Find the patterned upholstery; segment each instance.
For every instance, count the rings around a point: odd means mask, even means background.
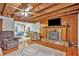
[[[0,34],[1,46],[3,49],[8,49],[13,48],[17,46],[18,46],[18,39],[15,39],[14,36],[14,32],[12,31],[4,31],[0,32]]]

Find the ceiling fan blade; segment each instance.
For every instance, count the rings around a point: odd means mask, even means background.
[[[24,11],[23,10],[14,6],[9,6],[20,11]]]
[[[27,12],[27,13],[35,15],[35,13],[31,12]]]
[[[29,11],[34,8],[32,6],[28,6],[25,10],[25,11]]]

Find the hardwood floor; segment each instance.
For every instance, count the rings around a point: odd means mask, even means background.
[[[69,47],[56,44],[52,44],[47,42],[42,42],[38,41],[28,40],[27,42],[29,45],[35,43],[46,46],[52,48],[65,52],[65,56],[79,56],[79,49],[77,52],[77,48],[75,52],[72,52],[72,49],[70,49],[74,47]]]
[[[48,47],[57,49],[61,51],[66,52],[66,48],[68,47],[56,44],[52,44],[48,42],[38,41],[31,40],[27,40],[27,44],[29,45],[35,43],[46,46]]]

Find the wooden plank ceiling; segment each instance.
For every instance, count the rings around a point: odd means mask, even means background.
[[[70,3],[65,3],[67,4],[61,3],[0,3],[0,15],[2,15],[15,18],[16,21],[29,21],[27,22],[39,21],[39,19],[46,18],[48,19],[50,17],[51,19],[51,16],[55,15],[66,12],[66,11],[75,10],[79,9],[79,4],[72,3],[74,4]],[[30,11],[36,14],[32,15],[31,15],[25,18],[23,18],[20,16],[15,16],[14,13],[20,10],[15,10],[17,9],[10,7],[12,6],[20,8],[20,9],[27,8],[28,4],[29,5],[33,6],[33,9]],[[69,8],[70,6],[71,8]],[[73,6],[74,7],[72,7],[72,6]],[[57,11],[59,12],[56,12]]]

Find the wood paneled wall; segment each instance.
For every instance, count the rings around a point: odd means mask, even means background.
[[[2,30],[2,19],[0,19],[0,33]],[[1,46],[1,36],[0,38],[0,48]]]
[[[0,33],[2,30],[2,19],[0,19]]]
[[[68,35],[71,42],[72,40],[73,44],[76,44],[77,42],[77,31],[78,27],[77,29],[78,24],[77,26],[78,23],[76,22],[78,21],[77,17],[78,19],[77,14],[71,14],[73,15],[68,15],[69,19],[69,27],[70,25],[69,30],[69,34]]]
[[[48,22],[46,18],[45,20],[43,19],[40,20],[41,26],[41,30],[39,31],[41,31],[40,35],[42,36],[40,37],[46,38],[47,34],[46,36],[47,32],[46,34],[46,29],[44,28],[42,28],[48,26]]]
[[[69,15],[65,15],[60,17],[62,21],[61,20],[61,24],[66,26],[67,19],[70,27],[69,29],[71,30],[68,32],[72,34],[67,35],[71,37],[71,39],[74,39],[72,38],[77,39],[77,36],[75,35],[71,35],[73,34],[77,34],[77,14],[71,14]],[[44,28],[42,28],[48,26],[48,20],[47,19],[43,20],[45,19],[41,20],[41,35],[43,35],[44,34],[46,29]],[[63,37],[60,37],[64,40],[68,39],[66,37],[66,28],[61,28],[62,32],[61,36]]]
[[[66,55],[70,56],[74,56],[78,54],[78,51],[76,50],[78,50],[76,45],[77,45],[78,40],[77,42],[78,38],[77,40],[77,28],[78,24],[77,26],[78,22],[77,24],[78,19],[77,18],[78,16],[77,15],[79,14],[75,13],[73,14],[65,15],[60,17],[62,21],[62,23],[61,21],[62,25],[66,25],[67,19],[68,21],[69,26],[67,30],[69,31],[66,31],[66,28],[61,28],[62,32],[61,35],[61,39],[65,41],[70,41],[71,42],[73,46],[68,48],[67,49]],[[47,20],[43,21],[42,19],[41,23],[42,27],[41,26],[41,35],[45,37],[46,37],[46,29],[44,28],[43,27],[48,25],[47,22]],[[62,46],[61,49],[63,49]],[[66,49],[65,47],[64,49]],[[45,24],[45,25],[44,26],[44,24]],[[50,29],[50,28],[49,27],[49,29]]]
[[[68,21],[69,26],[68,31],[68,39],[76,44],[77,42],[77,28],[78,24],[77,26],[78,22],[77,24],[78,18],[77,20],[78,15],[77,17],[78,14],[76,13],[74,14],[72,14],[64,16],[61,17],[62,21],[62,25],[66,25],[67,19]],[[66,33],[64,29],[63,28],[63,33],[61,34],[63,34]],[[66,34],[65,36],[64,34],[64,39],[66,39],[66,36],[65,38]],[[62,35],[62,36],[63,36],[63,35]]]

